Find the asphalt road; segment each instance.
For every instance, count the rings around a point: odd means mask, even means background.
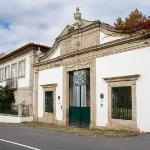
[[[82,137],[73,135],[69,135],[65,133],[60,133],[43,129],[38,129],[23,127],[10,127],[0,126],[0,150],[150,150],[150,135],[138,136],[139,137],[118,138],[102,138]],[[11,142],[16,142],[14,143],[9,143]]]

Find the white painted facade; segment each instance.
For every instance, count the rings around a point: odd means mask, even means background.
[[[136,87],[136,96],[137,124],[137,128],[139,128],[141,132],[142,131],[150,131],[150,119],[149,115],[150,105],[150,96],[149,92],[150,78],[150,47],[145,47],[147,48],[143,48],[126,52],[116,54],[98,58],[96,60],[96,107],[97,105],[96,112],[97,116],[96,118],[96,122],[97,126],[105,126],[108,122],[108,86],[104,79],[103,78],[113,77],[124,76],[140,74],[140,78],[137,80]],[[99,97],[100,93],[104,93],[104,98],[102,102]],[[101,107],[100,103],[103,103],[103,107]]]
[[[55,50],[54,55],[53,53],[50,59],[56,58],[60,56],[60,47],[59,47]]]
[[[22,117],[11,115],[7,114],[9,115],[0,114],[0,122],[3,123],[15,123],[28,122],[32,122],[33,120],[33,116],[26,117]]]
[[[0,65],[0,69],[3,68],[7,67],[8,65],[10,68],[10,78],[11,76],[11,68],[12,64],[17,64],[16,79],[17,77],[17,88],[26,88],[30,86],[30,82],[31,78],[30,80],[31,76],[30,78],[31,68],[31,54],[29,53],[30,54],[26,54],[16,58],[10,61]],[[25,77],[18,77],[18,70],[19,62],[25,60]],[[0,81],[0,86],[4,86],[6,85],[6,81],[2,81],[1,83]]]
[[[121,36],[112,36],[108,35],[103,32],[100,31],[100,44],[101,44],[113,41],[114,40],[116,40],[122,38]]]
[[[45,111],[44,108],[44,102],[45,100],[43,99],[44,97],[43,85],[57,84],[56,87],[56,100],[55,98],[56,102],[56,120],[62,120],[63,116],[62,115],[63,111],[62,111],[63,95],[63,67],[56,67],[58,68],[46,69],[48,70],[39,71],[39,75],[38,90],[38,117],[41,118],[43,117],[43,112]],[[60,96],[60,99],[58,99],[58,96]]]
[[[109,121],[108,112],[109,110],[108,105],[108,83],[103,78],[119,77],[137,75],[141,75],[136,82],[136,117],[137,129],[145,132],[150,131],[150,121],[149,112],[150,100],[149,102],[150,97],[149,92],[150,78],[150,70],[149,72],[150,64],[150,47],[143,48],[135,49],[124,52],[120,52],[115,54],[108,54],[107,56],[103,56],[96,58],[96,72],[96,90],[94,94],[96,94],[96,126],[93,127],[108,127]],[[63,81],[63,66],[50,69],[44,69],[48,66],[45,66],[43,71],[42,68],[38,73],[38,90],[37,101],[38,105],[37,112],[38,118],[44,118],[45,107],[45,101],[44,96],[45,92],[43,87],[47,85],[52,85],[56,84],[56,97],[54,100],[56,104],[56,120],[63,121],[64,116],[63,109],[67,106],[63,106],[63,94],[64,90],[63,88],[66,81]],[[100,30],[100,38],[95,40],[100,40],[100,44],[107,43],[119,39],[124,38],[120,36],[113,36],[107,35]],[[58,46],[51,55],[47,57],[46,61],[51,59],[58,58],[61,54],[60,44]],[[100,99],[100,95],[102,92],[104,95],[104,100]],[[68,101],[68,99],[66,100],[64,96],[64,101]],[[60,99],[57,98],[60,96]],[[68,113],[67,111],[66,109],[66,113]],[[92,94],[94,93],[89,93]]]

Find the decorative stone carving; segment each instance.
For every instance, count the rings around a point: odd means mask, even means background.
[[[81,13],[78,11],[80,10],[78,6],[76,9],[76,14],[75,12],[74,17],[77,22],[81,21]]]
[[[76,9],[76,13],[74,14],[74,18],[76,21],[76,23],[74,25],[75,29],[79,28],[82,24],[81,19],[81,13],[78,11],[80,10],[78,6]]]

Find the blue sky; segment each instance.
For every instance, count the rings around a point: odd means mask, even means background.
[[[42,44],[52,46],[55,39],[62,31],[67,24],[72,24],[74,21],[73,14],[75,11],[76,6],[79,6],[82,14],[82,18],[89,20],[100,20],[107,23],[113,25],[116,18],[120,17],[124,17],[128,15],[131,11],[137,8],[141,11],[148,16],[150,15],[150,0],[108,0],[0,0],[0,52],[9,52],[29,42],[33,42]]]

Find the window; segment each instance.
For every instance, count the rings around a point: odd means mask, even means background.
[[[112,87],[111,90],[111,94],[112,94],[111,98],[112,102],[111,101],[112,107],[111,111],[112,110],[111,114],[112,112],[112,117],[113,119],[117,119],[132,120],[132,93],[131,86],[125,86],[121,87]]]
[[[19,62],[18,75],[20,77],[25,77],[25,60]]]
[[[17,64],[15,63],[16,64],[12,64],[11,67],[11,78],[16,78],[17,76]]]
[[[69,75],[69,87],[70,93],[69,91],[70,106],[79,106],[81,105],[83,107],[89,107],[90,105],[90,69],[83,69],[85,70],[81,70],[70,72]]]
[[[134,75],[122,76],[113,77],[103,78],[108,84],[108,115],[109,119],[108,126],[112,128],[119,129],[137,129],[137,120],[136,101],[136,82],[140,77],[139,73]]]
[[[0,69],[0,83],[2,80],[2,69]]]
[[[6,67],[5,68],[5,80],[6,80],[10,78],[10,67],[8,66]]]
[[[4,68],[1,68],[1,81],[4,81]]]
[[[53,113],[53,107],[54,95],[54,91],[45,91],[45,112]]]

